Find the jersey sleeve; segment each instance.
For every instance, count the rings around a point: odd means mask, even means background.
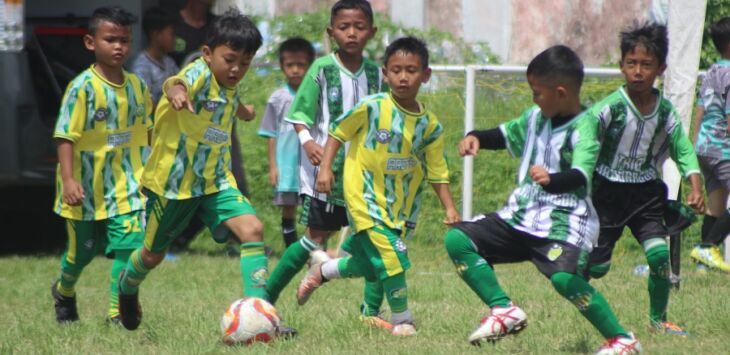
[[[572,134],[571,141],[573,148],[571,168],[579,171],[585,177],[587,185],[590,190],[593,173],[598,157],[600,150],[600,146],[598,139],[599,123],[593,116],[585,115],[576,123],[576,128]]]
[[[153,101],[151,95],[151,91],[150,86],[142,82],[140,85],[142,89],[143,97],[145,108],[145,117],[147,118],[145,121],[145,125],[148,130],[152,130],[154,127],[154,106]]]
[[[73,80],[69,85],[62,100],[61,106],[55,127],[53,137],[67,140],[75,142],[81,137],[85,121],[87,116],[86,99],[87,97],[85,88],[87,83],[76,84]]]
[[[192,98],[195,94],[203,85],[205,81],[202,69],[203,66],[192,64],[183,69],[177,74],[166,79],[163,85],[162,95],[166,95],[168,88],[173,85],[179,83],[183,85],[186,89],[188,96]],[[211,77],[214,74],[210,73]],[[215,80],[212,77],[211,80]]]
[[[274,95],[272,95],[267,102],[266,108],[257,134],[262,137],[274,138],[277,137],[278,127],[278,123],[277,114]]]
[[[499,127],[505,139],[506,143],[507,149],[513,157],[518,157],[522,156],[526,140],[530,116],[535,109],[532,108],[524,112],[523,112],[521,116],[517,118],[504,123]]]
[[[319,69],[316,65],[312,65],[305,76],[297,91],[296,95],[288,113],[287,114],[285,120],[294,124],[302,124],[310,128],[314,123],[318,108],[318,104],[320,99],[320,94],[321,84],[318,79]]]
[[[678,119],[678,115],[674,109],[671,114],[666,125],[668,139],[670,140],[669,145],[669,150],[670,156],[677,165],[682,176],[686,178],[693,174],[699,174],[700,172],[698,160],[691,142]]]
[[[730,115],[730,83],[726,83],[723,93],[724,93],[723,99],[724,97],[724,111],[725,115]]]
[[[431,183],[449,183],[449,172],[444,150],[444,143],[443,126],[434,117],[426,132],[426,137],[424,141],[425,145],[425,168],[427,181]]]
[[[362,128],[367,125],[369,118],[369,110],[368,108],[372,101],[363,101],[353,108],[349,110],[330,123],[329,135],[341,142],[351,141]]]

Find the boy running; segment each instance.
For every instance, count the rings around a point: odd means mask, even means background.
[[[391,90],[389,94],[383,93],[367,97],[352,109],[332,122],[328,138],[316,183],[316,191],[329,194],[337,181],[333,173],[333,164],[341,146],[349,141],[350,145],[345,162],[343,176],[348,176],[344,182],[345,198],[356,234],[349,236],[342,246],[351,256],[314,264],[301,282],[297,294],[299,304],[304,304],[316,288],[326,281],[346,277],[364,277],[370,282],[380,282],[391,310],[392,335],[409,336],[416,333],[413,316],[408,308],[405,271],[410,267],[406,247],[402,239],[406,231],[415,227],[415,221],[420,208],[422,184],[429,181],[446,211],[444,223],[451,224],[461,221],[448,189],[449,173],[444,155],[443,128],[433,113],[427,110],[416,99],[420,86],[429,80],[431,71],[428,65],[428,52],[424,43],[414,37],[405,37],[392,42],[385,51],[383,74]]]
[[[558,293],[576,306],[581,314],[607,339],[597,354],[629,354],[639,352],[641,348],[637,339],[620,325],[605,298],[587,282],[584,276],[588,256],[598,236],[598,218],[591,202],[591,177],[599,150],[596,121],[581,115],[580,92],[583,76],[583,66],[579,57],[567,46],[554,46],[537,55],[527,67],[527,79],[533,94],[533,101],[537,106],[527,110],[520,117],[488,130],[471,132],[459,143],[459,154],[475,155],[479,149],[507,149],[513,156],[522,158],[517,177],[518,187],[513,191],[506,204],[499,212],[478,216],[472,221],[459,224],[447,232],[444,240],[447,251],[461,277],[492,311],[467,338],[473,345],[485,341],[494,341],[510,334],[515,334],[527,327],[527,317],[524,311],[513,303],[500,286],[492,267],[496,264],[530,261],[548,278]]]
[[[54,211],[66,220],[68,244],[61,260],[61,273],[51,290],[58,323],[75,321],[79,319],[76,304],[75,285],[83,269],[95,256],[99,247],[106,243],[105,254],[113,259],[110,277],[110,302],[107,321],[119,324],[117,282],[131,252],[142,245],[144,199],[139,186],[143,168],[149,154],[149,132],[152,128],[152,104],[149,87],[138,77],[123,70],[123,65],[129,54],[134,16],[120,7],[101,7],[94,11],[89,21],[89,33],[83,37],[86,48],[94,52],[97,61],[68,84],[53,134],[58,146],[57,190]]]

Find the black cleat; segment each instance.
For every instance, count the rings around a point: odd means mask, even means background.
[[[60,324],[77,321],[79,320],[76,303],[76,297],[66,297],[62,295],[58,292],[57,285],[59,281],[55,281],[52,285],[51,291],[52,297],[54,301],[54,305],[56,316],[56,321]]]
[[[122,325],[128,330],[134,330],[138,328],[141,322],[142,314],[141,306],[140,306],[137,293],[130,295],[125,295],[121,290],[121,283],[125,272],[123,270],[120,275],[119,288],[119,315]]]
[[[276,338],[281,338],[287,340],[293,339],[294,338],[298,335],[298,331],[295,329],[291,327],[285,326],[280,324],[277,328],[276,331]]]

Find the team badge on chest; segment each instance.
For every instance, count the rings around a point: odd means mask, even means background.
[[[204,102],[204,109],[207,111],[211,112],[215,111],[220,105],[221,103],[220,101],[210,100],[209,100]]]
[[[390,142],[391,138],[391,132],[386,129],[381,129],[376,132],[376,139],[379,143],[384,144]]]
[[[93,117],[95,121],[103,121],[107,119],[110,113],[108,109],[104,108],[98,108],[95,112],[93,116]]]
[[[337,101],[340,96],[340,93],[338,88],[336,87],[332,87],[329,91],[329,93],[328,93],[330,101]]]

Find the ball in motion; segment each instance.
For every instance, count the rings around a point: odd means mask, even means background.
[[[270,303],[263,299],[251,297],[237,300],[230,305],[221,319],[221,328],[223,335],[222,341],[227,345],[246,344],[250,344],[254,342],[270,342],[274,337],[280,321],[275,308]]]

